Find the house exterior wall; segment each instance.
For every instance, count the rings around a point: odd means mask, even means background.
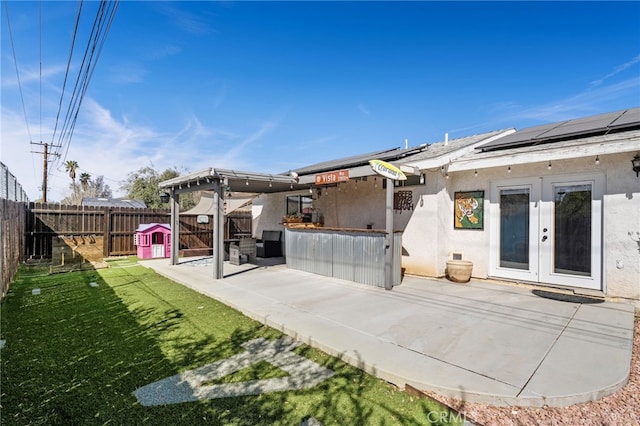
[[[263,194],[255,198],[252,202],[252,228],[254,233],[253,238],[260,239],[264,230],[282,230],[284,234],[284,227],[282,224],[282,219],[286,211],[286,195],[297,195],[301,192],[293,193],[285,193]]]
[[[427,173],[427,182],[422,193],[413,196],[419,200],[403,234],[403,265],[406,273],[427,276],[442,276],[445,272],[446,262],[453,252],[461,252],[464,259],[474,262],[473,277],[486,279],[489,275],[490,241],[491,226],[497,226],[490,217],[491,182],[526,178],[538,178],[586,173],[601,174],[605,181],[602,208],[602,281],[604,293],[609,297],[617,297],[640,301],[640,216],[640,181],[631,170],[631,154],[601,154],[599,165],[595,165],[593,157],[554,161],[550,171],[547,167],[548,163],[536,163],[513,166],[511,172],[507,171],[507,166],[478,170],[477,177],[473,170],[451,173],[448,179],[443,179],[440,172]],[[485,190],[484,217],[484,230],[455,230],[453,226],[453,200],[455,191],[470,191]]]
[[[640,241],[640,186],[640,179],[632,172],[630,160],[632,156],[628,154],[618,154],[614,155],[600,156],[600,166],[607,171],[607,177],[604,196],[603,267],[607,295],[640,301]]]
[[[411,190],[413,198],[413,210],[394,212],[394,229],[403,231],[402,266],[407,274],[422,276],[439,277],[445,274],[446,262],[454,252],[461,253],[463,259],[473,262],[473,277],[484,279],[490,276],[491,233],[495,224],[490,214],[492,182],[525,179],[537,180],[543,178],[587,173],[602,176],[605,185],[602,200],[602,289],[607,296],[625,298],[640,302],[640,185],[640,181],[631,170],[631,154],[599,155],[600,162],[597,166],[592,157],[554,161],[550,171],[547,162],[514,165],[508,173],[506,160],[503,166],[478,170],[477,177],[473,170],[450,173],[448,180],[440,170],[425,170],[425,185],[398,187],[394,190]],[[366,228],[369,224],[375,229],[383,229],[385,225],[385,193],[381,177],[375,180],[371,176],[365,181],[351,181],[340,185],[340,191],[335,187],[322,188],[321,195],[313,191],[314,207],[322,212],[325,226],[341,228]],[[454,194],[458,191],[473,191],[484,190],[484,227],[480,230],[454,230]],[[258,239],[264,229],[282,229],[281,220],[284,215],[287,195],[309,195],[308,190],[283,194],[261,195],[254,203],[254,227]]]

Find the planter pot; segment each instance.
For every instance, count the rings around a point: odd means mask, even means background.
[[[446,277],[450,280],[454,282],[461,283],[465,283],[469,281],[472,273],[473,263],[469,261],[457,260],[448,260],[446,266]]]

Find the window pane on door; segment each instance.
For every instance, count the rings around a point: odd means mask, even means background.
[[[501,267],[529,270],[529,222],[530,192],[529,188],[519,188],[517,189],[506,189],[500,191],[500,257],[499,262]]]
[[[592,191],[591,184],[583,184],[579,185],[554,186],[554,273],[590,276],[591,272],[591,253],[592,245],[591,232],[592,210]]]

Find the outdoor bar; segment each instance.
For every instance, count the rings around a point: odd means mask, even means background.
[[[386,230],[329,228],[319,227],[302,227],[286,226],[285,231],[286,251],[286,263],[289,268],[380,287],[385,287],[385,275],[388,261],[386,257]],[[392,248],[394,252],[391,259],[392,285],[399,285],[401,281],[401,262],[402,232],[394,232]]]

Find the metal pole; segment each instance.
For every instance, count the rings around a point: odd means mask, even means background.
[[[171,265],[177,265],[179,262],[179,240],[180,242],[179,233],[179,194],[176,194],[172,187],[170,191],[171,217],[171,221],[170,225],[171,229]]]
[[[213,247],[213,254],[214,276],[215,279],[223,279],[224,248],[224,208],[223,204],[224,200],[224,189],[222,184],[219,179],[214,179],[214,200]]]
[[[385,229],[386,233],[385,240],[385,281],[384,286],[385,290],[392,290],[393,286],[393,255],[394,251],[393,248],[393,207],[394,185],[394,180],[386,177],[386,196]]]

